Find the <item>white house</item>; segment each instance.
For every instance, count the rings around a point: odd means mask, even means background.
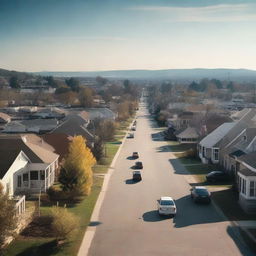
[[[59,155],[56,154],[46,149],[46,143],[42,141],[42,146],[29,142],[25,136],[0,136],[0,180],[6,192],[7,190],[10,196],[20,194],[39,193],[40,191],[44,192],[54,183],[56,170],[58,167],[58,161]],[[48,144],[47,148],[49,148]]]
[[[211,163],[209,162],[215,163],[219,163],[219,145],[222,139],[227,135],[230,130],[234,127],[235,123],[231,122],[233,123],[225,123],[220,126],[200,141],[199,146],[199,156],[202,162],[205,163]]]

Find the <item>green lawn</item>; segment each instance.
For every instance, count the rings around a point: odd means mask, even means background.
[[[9,256],[17,255],[38,256],[44,255],[69,256],[76,255],[78,251],[86,229],[89,223],[92,212],[98,196],[100,192],[103,181],[103,178],[95,177],[94,179],[94,183],[91,194],[83,199],[80,203],[73,205],[67,205],[68,210],[76,215],[80,218],[80,225],[74,237],[73,237],[63,246],[59,248],[56,248],[53,238],[31,237],[18,236],[16,240],[10,244],[4,255]],[[40,210],[42,215],[47,215],[50,211],[51,207],[47,206],[41,206]]]
[[[90,221],[91,215],[92,213],[103,183],[103,178],[101,177],[95,176],[91,194],[83,199],[80,203],[67,205],[67,209],[71,212],[78,216],[80,220],[80,226],[76,233],[67,243],[60,247],[56,247],[54,242],[54,238],[46,237],[48,238],[38,237],[27,237],[20,235],[9,245],[4,254],[4,255],[9,256],[17,255],[22,256],[43,256],[47,255],[66,256],[76,256],[78,251],[86,229]],[[128,121],[122,122],[117,131],[117,135],[114,141],[106,143],[105,151],[106,155],[105,159],[105,163],[101,165],[98,164],[93,167],[93,173],[106,173],[120,145],[120,139],[122,139],[122,134],[124,135],[128,126],[133,119],[131,117]],[[51,209],[51,206],[41,206],[40,211],[41,215],[48,215]],[[29,206],[35,203],[33,202],[28,202]],[[62,206],[61,202],[58,206]]]
[[[189,149],[195,149],[196,146],[193,144],[180,144],[179,142],[175,141],[168,141],[167,143],[169,147],[171,152],[183,152]]]

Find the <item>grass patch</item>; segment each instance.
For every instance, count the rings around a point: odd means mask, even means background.
[[[248,214],[244,212],[238,203],[239,196],[237,191],[236,193],[232,188],[224,190],[213,192],[212,193],[212,197],[215,202],[221,209],[225,215],[229,220],[255,220],[256,218],[256,214]]]
[[[175,141],[168,141],[167,143],[169,147],[171,152],[182,152],[186,151],[190,149],[194,149],[192,150],[196,149],[196,145],[194,144],[180,144],[179,142]]]
[[[43,256],[47,255],[66,256],[73,256],[77,255],[80,245],[84,236],[85,231],[90,222],[91,215],[92,213],[103,183],[103,178],[95,176],[91,194],[87,197],[83,198],[79,203],[73,204],[67,204],[67,209],[74,214],[80,218],[79,228],[76,234],[67,241],[64,245],[60,247],[56,247],[55,238],[46,237],[48,238],[40,237],[31,237],[19,235],[8,247],[5,251],[4,255],[9,256],[15,255],[26,256]],[[120,139],[122,139],[125,134],[127,129],[133,118],[131,118],[126,121],[121,123],[117,130],[115,140],[111,142],[107,142],[105,146],[105,151],[106,155],[105,162],[103,165],[98,164],[93,167],[93,173],[106,173],[120,145]],[[41,215],[48,215],[51,210],[51,206],[41,206],[40,211]],[[35,203],[35,201],[26,201],[27,205],[31,205],[31,208]],[[61,203],[58,205],[62,206]]]
[[[18,236],[16,240],[11,243],[7,249],[4,255],[8,256],[17,255],[37,256],[44,255],[68,256],[77,255],[78,251],[86,229],[89,223],[92,212],[97,199],[100,192],[103,181],[103,178],[95,177],[94,179],[94,183],[91,194],[83,199],[80,203],[73,205],[68,205],[67,209],[74,214],[79,217],[80,221],[78,230],[74,237],[70,238],[70,240],[65,244],[62,247],[56,248],[53,238],[45,238],[37,237],[35,238],[22,236]],[[46,206],[41,206],[41,215],[47,215],[52,207]]]

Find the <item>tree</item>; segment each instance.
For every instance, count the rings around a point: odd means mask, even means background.
[[[19,85],[18,77],[16,76],[11,76],[9,82],[10,87],[16,89],[20,88],[20,83]]]
[[[109,81],[107,79],[100,76],[97,76],[96,78],[96,82],[100,85],[104,85]]]
[[[15,213],[15,204],[13,201],[9,200],[9,196],[8,194],[3,192],[3,187],[1,183],[0,184],[0,232],[0,248],[4,245],[5,239],[9,236],[13,235],[16,227],[17,225],[17,219]]]
[[[45,78],[45,79],[47,82],[49,86],[54,88],[58,87],[58,83],[56,81],[53,77],[54,76],[48,76],[46,77]]]
[[[78,92],[79,90],[79,80],[76,79],[72,77],[70,78],[65,80],[66,84],[70,87],[72,91],[74,91]]]
[[[96,140],[95,138],[94,144],[92,148],[92,152],[97,161],[98,161],[103,157],[104,153],[104,149],[103,140],[97,136]]]
[[[52,224],[51,224],[54,235],[57,241],[61,240],[65,240],[75,232],[79,226],[79,222],[77,217],[66,209],[67,208],[63,208],[56,206],[54,206],[51,210]]]
[[[96,162],[90,149],[86,145],[85,139],[81,136],[75,136],[69,146],[69,151],[67,156],[64,160],[64,163],[60,171],[59,180],[62,186],[62,189],[65,191],[74,193],[76,195],[86,195],[90,194],[91,188],[93,182],[93,178],[92,167]]]
[[[91,89],[87,87],[85,88],[81,91],[80,91],[79,95],[79,99],[80,103],[83,107],[92,107],[93,105],[93,93],[92,89]]]

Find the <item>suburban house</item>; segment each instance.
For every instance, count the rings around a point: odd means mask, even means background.
[[[198,149],[199,149],[199,156],[203,163],[218,163],[223,166],[226,170],[230,170],[230,166],[229,155],[234,150],[234,146],[243,138],[247,128],[252,128],[256,127],[256,109],[247,109],[243,110],[243,114],[239,120],[232,122],[228,123],[224,123],[200,141]]]
[[[196,129],[197,128],[191,127],[187,127],[185,130],[177,134],[176,136],[178,140],[181,144],[188,143],[197,143],[198,141],[199,135]]]
[[[192,120],[193,120],[194,114],[191,112],[183,112],[179,114],[174,114],[173,117],[168,119],[168,127],[172,127],[176,130],[178,130],[186,128],[190,125]]]
[[[65,134],[73,137],[79,135],[83,136],[86,140],[88,146],[92,146],[92,145],[94,141],[94,134],[90,133],[87,128],[88,125],[90,121],[89,121],[87,112],[83,111],[82,112],[70,114],[68,115],[64,118],[62,123],[53,130],[52,129],[51,134]]]
[[[238,161],[240,165],[239,166],[240,170],[237,172],[238,178],[239,203],[240,205],[244,210],[245,211],[249,213],[255,213],[256,211],[256,160],[255,162],[256,156],[256,152],[251,152],[253,153],[245,154],[239,157]]]
[[[6,192],[7,190],[10,196],[21,194],[26,194],[44,192],[54,183],[56,171],[58,167],[58,162],[59,156],[51,150],[51,147],[39,137],[35,135],[29,136],[31,135],[0,135],[0,181],[3,185]]]
[[[27,120],[17,121],[13,121],[5,125],[3,132],[6,133],[31,133],[31,132],[40,134],[43,133],[49,132],[55,128],[56,128],[59,123],[60,122],[56,119],[35,119],[33,120]]]
[[[199,156],[202,162],[205,163],[219,163],[219,149],[221,142],[221,140],[225,137],[235,124],[234,122],[230,123],[225,123],[220,126],[201,140],[199,143],[198,148]]]
[[[87,108],[85,109],[88,114],[88,116],[89,120],[93,120],[99,118],[104,119],[115,120],[117,116],[113,111],[108,108]]]
[[[52,108],[43,108],[32,114],[30,117],[34,119],[45,119],[52,118],[61,119],[65,117],[66,116],[66,112],[64,110],[54,107]]]

